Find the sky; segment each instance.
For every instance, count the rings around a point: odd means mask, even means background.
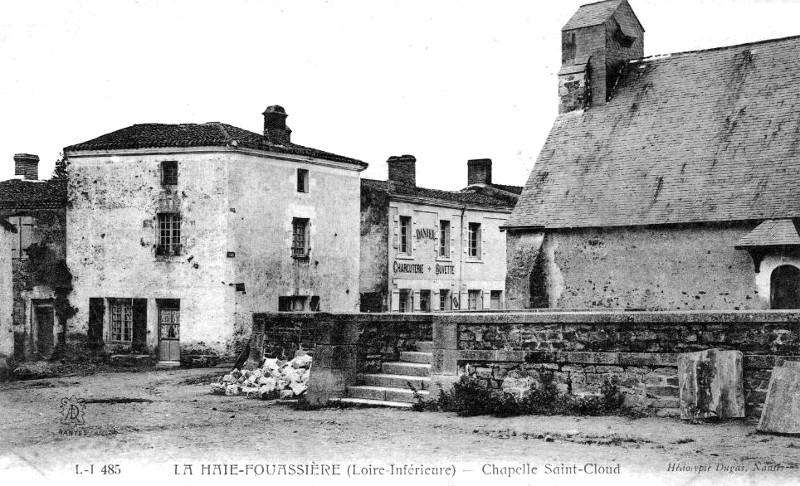
[[[13,177],[13,155],[22,152],[40,155],[40,179],[49,176],[62,148],[137,123],[197,123],[220,121],[259,133],[263,130],[263,110],[276,103],[286,108],[293,142],[369,162],[363,177],[386,179],[386,158],[407,153],[417,157],[417,184],[426,187],[456,190],[466,185],[467,159],[492,158],[494,183],[524,185],[557,113],[557,73],[560,63],[560,29],[584,1],[363,0],[215,0],[100,0],[32,1],[0,3],[0,181]],[[646,30],[644,42],[645,56],[709,48],[800,34],[800,0],[628,0]]]

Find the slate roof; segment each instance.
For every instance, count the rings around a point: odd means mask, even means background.
[[[606,104],[558,116],[507,226],[558,228],[624,226],[787,218],[800,217],[800,88],[800,36],[735,46],[640,59],[629,63]]]
[[[101,136],[91,140],[64,148],[65,152],[100,150],[137,149],[170,147],[241,147],[276,153],[298,155],[352,164],[366,169],[367,164],[358,160],[295,144],[278,145],[270,144],[263,135],[219,122],[210,122],[202,124],[137,124]]]
[[[797,227],[792,219],[781,219],[779,220],[766,220],[759,225],[752,231],[740,239],[735,246],[737,248],[746,248],[772,246],[800,246],[800,235]]]
[[[499,208],[510,210],[514,204],[509,198],[505,197],[467,191],[448,191],[418,187],[412,185],[394,182],[361,178],[362,189],[382,191],[390,195],[414,197],[436,200],[448,203],[453,203],[464,205],[480,206],[490,208]]]
[[[564,31],[603,24],[613,16],[624,0],[608,0],[582,5],[569,20],[561,30]]]
[[[65,208],[67,203],[67,180],[55,179],[38,181],[15,179],[0,182],[0,209],[56,209]]]

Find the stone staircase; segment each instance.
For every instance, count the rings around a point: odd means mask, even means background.
[[[403,408],[410,408],[415,401],[414,394],[409,385],[413,386],[422,398],[427,398],[429,394],[431,365],[432,359],[432,342],[417,342],[415,351],[400,352],[400,362],[383,362],[381,373],[373,374],[360,374],[357,379],[357,385],[348,387],[346,397],[339,400],[344,403]]]

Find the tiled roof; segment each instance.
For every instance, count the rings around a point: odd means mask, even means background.
[[[39,181],[12,179],[0,182],[0,209],[57,209],[66,207],[67,199],[67,181],[62,179],[55,179]]]
[[[630,62],[606,104],[558,116],[507,226],[515,227],[541,226],[551,228],[621,226],[787,218],[800,217],[800,82],[800,36],[737,46],[648,58]]]
[[[436,200],[464,205],[482,206],[492,208],[503,208],[508,210],[513,207],[513,202],[509,202],[508,198],[497,197],[479,193],[460,191],[448,191],[424,188],[400,183],[361,178],[362,187],[371,190],[383,191],[390,195],[413,197]]]
[[[295,144],[278,145],[270,144],[263,135],[220,122],[211,122],[202,124],[138,124],[106,134],[92,140],[64,148],[65,152],[97,150],[137,149],[167,147],[240,147],[279,153],[297,155],[353,164],[366,169],[367,164],[358,160]]]
[[[492,183],[491,186],[501,190],[504,191],[516,194],[521,194],[522,190],[523,190],[523,186],[517,186],[497,184]]]
[[[781,219],[779,220],[766,220],[759,225],[752,231],[740,239],[735,246],[739,248],[775,246],[800,246],[800,236],[798,233],[798,229],[792,219]]]

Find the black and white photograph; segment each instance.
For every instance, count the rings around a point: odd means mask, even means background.
[[[800,482],[800,0],[563,0],[558,2],[449,0],[35,0],[0,3],[0,345],[0,480],[5,484],[79,484],[484,485],[766,485]]]

